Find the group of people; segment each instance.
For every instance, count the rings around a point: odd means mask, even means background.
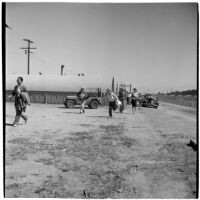
[[[121,113],[122,113],[125,108],[126,94],[125,96],[124,90],[120,89],[119,96],[119,97],[113,92],[108,87],[107,92],[107,96],[109,103],[109,116],[112,117],[112,112],[114,109],[115,111],[118,106]],[[85,113],[85,109],[84,108],[87,95],[83,86],[82,86],[80,90],[77,94],[77,96],[81,103],[80,112],[80,114]],[[135,87],[131,96],[132,112],[135,113],[137,105],[138,95],[137,90]]]
[[[120,111],[122,113],[125,108],[125,104],[126,98],[124,94],[124,92],[122,89],[119,93],[119,97],[113,92],[109,89],[107,89],[108,95],[107,95],[109,103],[109,116],[112,117],[112,112],[114,109],[115,111],[118,106]],[[131,96],[132,112],[135,113],[137,105],[138,97],[137,89],[135,88],[134,87],[133,92]]]
[[[14,128],[18,125],[20,118],[24,119],[25,123],[27,123],[28,119],[27,115],[26,114],[26,109],[27,105],[30,105],[30,101],[27,88],[23,85],[23,78],[18,76],[17,80],[17,84],[14,88],[12,95],[9,96],[10,99],[14,97],[15,99],[15,106],[16,114],[15,119],[13,123]],[[125,95],[119,95],[119,97],[113,92],[108,88],[107,91],[107,96],[109,103],[109,116],[112,117],[112,111],[117,109],[118,106],[121,113],[122,113],[125,108]],[[80,101],[81,105],[80,110],[80,114],[85,113],[85,104],[87,97],[87,95],[83,86],[82,86],[80,90],[77,94],[77,97]],[[133,113],[135,113],[137,105],[138,94],[136,88],[134,88],[133,91],[131,98],[132,109]]]

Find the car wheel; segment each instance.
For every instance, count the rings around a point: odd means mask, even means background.
[[[73,100],[67,100],[65,104],[66,107],[68,108],[72,108],[75,104]]]
[[[92,100],[90,103],[89,107],[93,109],[97,109],[99,105],[99,104],[96,100]]]

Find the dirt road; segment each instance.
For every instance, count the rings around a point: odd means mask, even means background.
[[[6,197],[50,197],[77,198],[194,198],[196,195],[196,153],[192,148],[186,145],[190,139],[196,140],[196,112],[194,108],[189,108],[167,104],[163,104],[157,109],[143,108],[139,109],[133,115],[129,106],[123,114],[116,112],[113,118],[108,118],[108,111],[106,107],[95,110],[87,109],[84,115],[79,114],[79,109],[67,109],[60,105],[45,105],[33,104],[28,108],[29,118],[29,123],[25,126],[23,120],[18,127],[14,128],[10,126],[14,118],[15,113],[14,108],[12,103],[6,103],[6,161],[5,165],[6,169]]]

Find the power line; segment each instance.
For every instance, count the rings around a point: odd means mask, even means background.
[[[28,42],[28,47],[22,47],[20,48],[25,50],[25,54],[28,54],[28,64],[27,62],[28,67],[27,65],[28,71],[28,75],[30,72],[30,53],[34,53],[29,50],[32,49],[38,49],[35,47],[30,47],[31,43],[35,43],[29,39],[22,39],[27,42]]]

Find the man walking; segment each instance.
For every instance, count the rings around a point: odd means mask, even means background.
[[[118,100],[118,98],[108,87],[107,92],[108,92],[107,96],[109,103],[109,116],[112,117],[112,110],[116,110],[116,103]]]
[[[126,94],[123,88],[120,88],[119,91],[119,100],[121,101],[122,105],[121,107],[120,105],[120,111],[122,114],[123,110],[125,110],[125,104],[126,98]]]
[[[86,94],[84,87],[83,85],[80,90],[77,94],[77,96],[79,99],[81,103],[80,114],[85,113],[84,104],[85,106]]]
[[[15,106],[16,114],[15,119],[13,123],[13,127],[16,127],[19,123],[21,116],[24,120],[26,124],[28,119],[26,113],[26,108],[27,100],[26,102],[24,96],[26,96],[28,97],[27,88],[23,85],[22,86],[23,80],[23,78],[22,77],[18,77],[17,80],[17,84],[14,88],[13,93],[12,91],[12,95],[9,96],[10,100],[12,97],[15,97]],[[27,94],[27,95],[24,95],[26,92]],[[22,95],[22,93],[23,94],[23,98]]]
[[[131,102],[132,106],[132,112],[135,113],[136,111],[137,103],[138,95],[137,90],[135,87],[133,90]]]

